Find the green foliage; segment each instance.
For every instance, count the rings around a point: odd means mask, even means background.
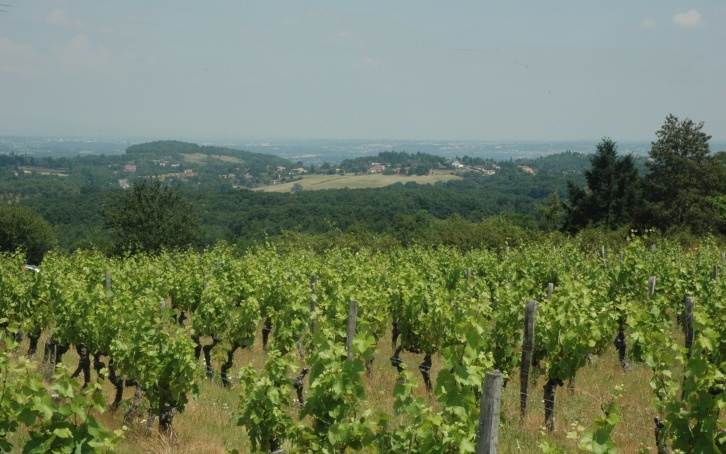
[[[240,373],[240,395],[241,399],[238,425],[245,426],[254,451],[268,453],[278,449],[289,434],[294,424],[286,409],[292,405],[292,385],[288,375],[292,373],[294,362],[275,350],[271,351],[263,372],[258,374],[251,365],[246,367]]]
[[[547,204],[545,204],[538,206],[539,221],[538,225],[540,230],[547,232],[551,232],[560,230],[563,219],[563,206],[557,193],[555,191],[547,197]]]
[[[571,232],[575,232],[589,225],[598,225],[610,230],[631,223],[640,200],[639,191],[639,179],[633,156],[629,155],[617,158],[617,144],[608,138],[604,138],[597,146],[595,154],[590,157],[591,169],[584,172],[587,186],[583,189],[572,182],[568,182],[569,203],[564,206],[566,212],[564,230]]]
[[[90,386],[81,393],[74,391],[80,387],[77,381],[68,377],[65,369],[59,367],[53,378],[53,384],[46,388],[40,376],[33,372],[34,364],[22,358],[17,359],[8,354],[18,346],[0,331],[0,341],[4,344],[0,351],[0,417],[0,448],[1,452],[21,451],[27,453],[92,453],[112,451],[122,440],[123,431],[112,431],[97,421],[93,414],[103,413],[105,405],[101,387],[97,385]]]
[[[179,411],[195,388],[199,372],[191,336],[215,334],[229,344],[251,345],[262,319],[269,318],[274,328],[264,371],[246,367],[243,372],[239,423],[245,427],[255,451],[267,451],[283,446],[293,452],[337,452],[359,450],[387,452],[472,452],[476,438],[476,418],[484,373],[495,368],[510,379],[519,359],[524,301],[538,300],[535,360],[551,380],[573,378],[586,363],[587,354],[598,354],[610,346],[619,326],[625,326],[630,357],[652,372],[653,408],[662,415],[670,445],[685,452],[716,452],[723,449],[723,418],[718,414],[726,405],[726,289],[723,278],[714,279],[714,266],[722,278],[725,265],[716,238],[704,237],[686,250],[671,240],[646,232],[623,241],[606,243],[615,234],[586,230],[573,241],[552,235],[535,244],[499,250],[412,246],[373,251],[362,247],[331,246],[316,254],[291,240],[284,249],[271,245],[250,249],[240,257],[224,244],[201,253],[172,251],[110,259],[96,251],[77,252],[71,256],[48,254],[41,273],[23,273],[21,256],[0,256],[0,324],[27,322],[23,329],[53,327],[57,341],[85,344],[91,352],[106,352],[118,375],[135,379],[144,386],[150,407],[160,411],[174,405]],[[399,325],[401,346],[424,353],[440,353],[442,368],[435,367],[433,396],[415,398],[415,385],[405,363],[393,396],[393,412],[390,416],[373,409],[366,391],[364,371],[392,320]],[[613,428],[618,422],[618,408],[606,405],[590,432],[577,424],[571,438],[581,450],[613,453]],[[688,352],[674,329],[686,294],[696,299],[694,318],[696,341]],[[354,359],[347,361],[345,347],[348,302],[358,300],[358,333],[353,341]],[[0,419],[14,448],[20,447],[27,413],[20,410],[15,424]],[[303,367],[310,368],[305,385],[307,403],[301,407],[293,399],[293,376]],[[0,388],[24,373],[12,373],[13,359],[5,372],[0,355]],[[655,294],[647,294],[648,276],[658,277]],[[542,442],[543,452],[560,452],[561,447]],[[112,289],[105,288],[105,270],[113,275]],[[177,319],[182,309],[190,317],[182,326]],[[551,300],[545,297],[549,282],[555,284]],[[69,433],[62,426],[53,443]],[[605,254],[596,245],[606,244]]]
[[[650,172],[644,179],[644,193],[646,202],[643,223],[665,230],[672,226],[686,226],[695,233],[700,234],[725,228],[716,212],[713,196],[717,196],[719,186],[724,183],[718,179],[724,174],[711,155],[708,142],[711,137],[703,132],[703,122],[695,123],[689,119],[679,121],[677,117],[669,115],[660,130],[656,132],[657,140],[652,143],[650,154],[651,161],[647,163]]]
[[[377,431],[385,424],[386,417],[365,407],[365,390],[363,380],[365,369],[365,360],[370,358],[375,347],[375,338],[364,333],[357,335],[353,343],[354,360],[347,360],[344,344],[330,341],[336,337],[320,331],[316,349],[310,360],[310,394],[300,414],[300,418],[311,417],[312,428],[300,424],[296,429],[296,445],[304,451],[310,452],[333,453],[343,452],[348,448],[359,450],[374,443]]]
[[[484,248],[499,251],[504,250],[508,247],[517,247],[527,243],[537,237],[532,233],[517,223],[513,216],[507,216],[503,215],[489,218],[476,222],[470,222],[456,215],[450,219],[433,222],[429,228],[429,232],[423,244],[428,245],[454,247],[463,251],[474,250]]]
[[[134,253],[142,252],[158,253],[165,249],[179,249],[196,245],[200,237],[200,221],[194,213],[191,204],[184,199],[179,188],[163,185],[159,179],[151,181],[143,180],[134,183],[131,189],[114,198],[112,204],[106,209],[107,225],[114,237],[114,252],[119,253],[129,252]]]
[[[620,422],[620,408],[614,401],[603,403],[602,408],[605,416],[595,420],[595,429],[584,434],[580,441],[579,446],[582,450],[593,453],[600,454],[613,454],[617,453],[617,448],[611,436],[613,430],[618,422]]]
[[[25,252],[27,263],[40,264],[45,254],[56,245],[56,239],[50,226],[43,218],[28,207],[0,203],[0,251],[13,252],[20,250]]]
[[[146,396],[152,409],[160,412],[167,406],[183,411],[191,393],[196,395],[197,389],[195,374],[197,364],[194,355],[194,344],[187,330],[172,323],[170,313],[160,310],[158,301],[150,295],[140,301],[140,306],[130,319],[120,321],[127,329],[123,331],[112,341],[109,352],[114,360],[114,364],[128,376],[133,377],[146,389]]]

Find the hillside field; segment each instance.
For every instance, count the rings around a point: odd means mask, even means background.
[[[384,175],[380,174],[370,174],[322,175],[316,174],[303,176],[301,180],[285,183],[261,187],[256,190],[266,192],[291,192],[292,188],[295,183],[301,183],[303,190],[343,189],[344,188],[354,189],[371,188],[379,188],[399,183],[403,183],[414,182],[418,184],[433,184],[439,182],[443,182],[463,178],[448,171],[435,171],[428,175],[421,176]]]

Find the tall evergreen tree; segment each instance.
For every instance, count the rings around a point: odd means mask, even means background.
[[[714,199],[718,194],[719,177],[720,173],[718,165],[710,154],[708,141],[712,137],[702,132],[703,122],[695,123],[689,119],[682,121],[672,115],[668,115],[664,124],[656,134],[657,140],[651,144],[650,156],[651,160],[647,163],[650,173],[645,177],[644,186],[645,206],[643,221],[647,225],[657,227],[664,230],[673,227],[686,227],[695,233],[704,233],[722,227],[715,210]]]
[[[590,157],[591,169],[583,172],[587,183],[585,188],[581,188],[572,182],[568,182],[569,203],[565,204],[565,218],[564,229],[571,232],[575,232],[589,225],[595,225],[610,229],[614,229],[632,222],[635,209],[639,199],[639,179],[632,155],[624,156],[618,159],[616,143],[608,138],[604,138],[597,146],[595,154]]]

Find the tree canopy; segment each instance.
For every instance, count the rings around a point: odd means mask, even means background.
[[[28,207],[0,203],[0,251],[13,252],[20,250],[24,251],[26,255],[26,261],[32,264],[40,264],[46,252],[55,247],[56,239],[50,226],[41,216]]]
[[[631,154],[618,158],[617,153],[617,144],[609,138],[604,138],[597,146],[595,154],[590,157],[591,169],[584,171],[586,182],[585,188],[581,188],[574,183],[568,182],[569,203],[565,205],[565,230],[574,232],[590,225],[597,225],[609,229],[614,229],[632,222],[636,204],[639,199],[638,183],[639,185],[638,172]]]
[[[120,195],[116,196],[105,212],[107,218],[106,225],[113,234],[114,252],[119,253],[127,252],[134,253],[140,252],[157,253],[164,249],[177,249],[196,245],[201,237],[200,221],[194,212],[192,205],[184,199],[181,191],[178,186],[163,185],[160,180],[144,180],[134,182],[132,187]]]
[[[673,225],[686,227],[695,233],[704,233],[722,228],[713,199],[719,196],[719,177],[722,173],[719,165],[710,154],[709,144],[710,136],[703,132],[703,122],[695,123],[690,119],[679,121],[677,117],[669,115],[660,130],[656,133],[657,139],[651,146],[650,155],[651,160],[647,163],[650,173],[644,178],[644,191],[646,202],[643,222],[648,225],[666,229]]]

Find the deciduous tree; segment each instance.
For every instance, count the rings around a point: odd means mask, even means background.
[[[115,198],[105,212],[107,217],[106,226],[112,231],[114,243],[114,253],[129,252],[133,253],[140,252],[157,253],[164,249],[177,249],[196,245],[201,236],[200,222],[193,209],[192,205],[184,199],[181,191],[178,186],[163,185],[160,180],[143,180],[133,182],[133,186]]]
[[[46,252],[56,246],[56,238],[49,224],[38,214],[28,207],[0,203],[0,251],[14,252],[22,249],[26,255],[26,262],[33,264],[40,264]]]

